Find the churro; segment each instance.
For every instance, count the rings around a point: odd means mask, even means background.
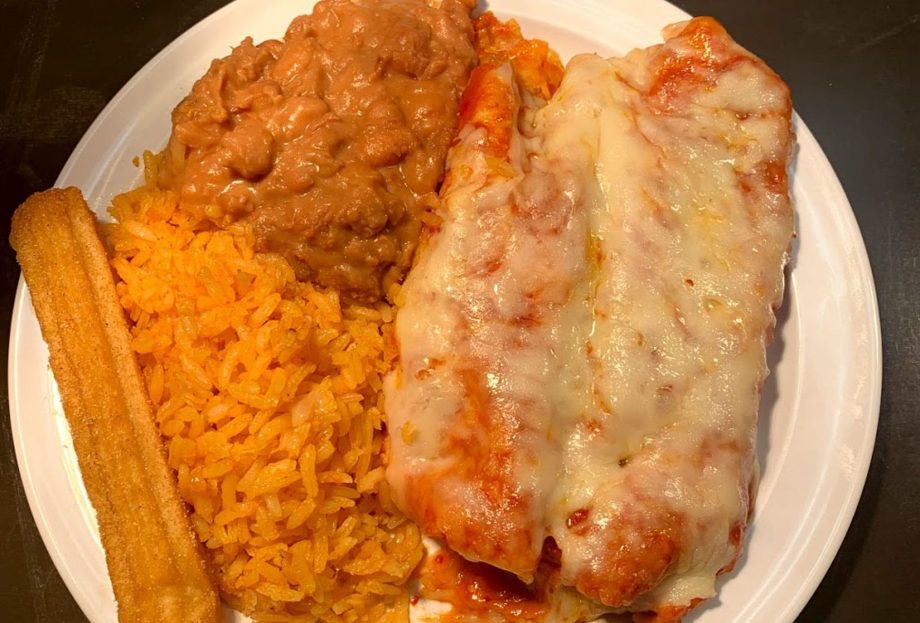
[[[14,214],[10,239],[20,263],[44,337],[49,346],[51,366],[60,389],[83,479],[98,519],[99,530],[118,607],[119,621],[195,623],[221,621],[219,598],[190,529],[190,525],[164,457],[147,391],[130,345],[129,333],[95,220],[77,188],[51,190],[31,196]]]

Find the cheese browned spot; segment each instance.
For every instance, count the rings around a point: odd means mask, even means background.
[[[714,578],[737,560],[751,505],[756,421],[760,390],[766,374],[765,347],[772,334],[794,222],[785,173],[792,144],[790,98],[785,84],[761,61],[737,45],[713,19],[701,18],[664,29],[665,43],[609,61],[589,54],[571,60],[562,84],[547,105],[521,84],[510,63],[490,67],[478,83],[502,84],[514,110],[513,120],[472,110],[449,157],[449,176],[442,193],[442,222],[404,286],[405,301],[396,321],[402,362],[386,387],[390,426],[413,425],[412,442],[394,435],[388,475],[396,500],[426,531],[469,559],[487,562],[532,581],[547,539],[558,545],[558,580],[609,610],[643,613],[643,620],[674,621],[701,599],[714,595]],[[470,106],[491,106],[502,99],[492,90]]]

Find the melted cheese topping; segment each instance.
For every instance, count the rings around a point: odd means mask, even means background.
[[[764,64],[736,45],[713,20],[699,19],[666,30],[667,43],[611,61],[584,55],[571,61],[561,88],[543,109],[516,92],[508,65],[491,73],[492,86],[505,84],[507,115],[490,115],[490,126],[467,124],[450,156],[450,177],[443,193],[444,221],[404,286],[405,302],[396,320],[402,363],[386,388],[393,442],[388,476],[399,504],[427,531],[470,559],[486,561],[532,581],[546,540],[552,537],[561,552],[560,582],[614,611],[653,611],[674,620],[700,599],[714,595],[714,578],[735,563],[751,506],[757,408],[766,369],[765,352],[783,290],[783,271],[793,223],[785,172],[791,143],[789,98],[785,86]],[[496,159],[494,138],[500,128],[510,135],[503,158]]]

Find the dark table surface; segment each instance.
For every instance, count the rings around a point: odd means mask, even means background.
[[[749,0],[685,0],[675,3],[693,14],[717,16],[738,41],[766,60],[790,84],[797,109],[824,148],[849,197],[865,239],[877,286],[884,344],[884,380],[878,436],[866,487],[846,540],[828,574],[798,620],[804,623],[912,622],[920,620],[920,582],[916,581],[920,548],[920,420],[918,409],[920,338],[920,92],[920,1],[916,0]],[[19,270],[7,241],[11,211],[30,193],[50,187],[79,138],[107,102],[142,65],[179,34],[223,4],[223,0],[0,0],[0,261],[0,424],[0,620],[18,622],[86,621],[53,566],[32,519],[17,470],[8,417],[6,355],[10,317]]]

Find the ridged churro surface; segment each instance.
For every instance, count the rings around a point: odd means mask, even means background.
[[[58,383],[86,488],[96,513],[121,622],[161,622],[192,623],[221,621],[219,600],[193,536],[164,458],[148,397],[129,340],[127,328],[104,249],[97,232],[95,220],[77,188],[51,190],[31,196],[14,214],[11,235],[50,354],[51,367]]]

